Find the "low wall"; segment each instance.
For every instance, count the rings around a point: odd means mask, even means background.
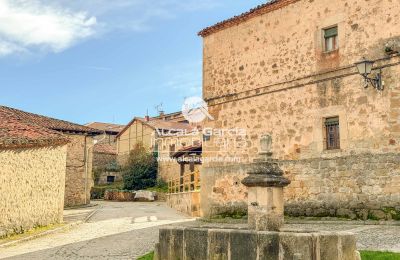
[[[169,227],[160,229],[159,234],[159,244],[156,245],[154,259],[159,260],[192,259],[200,260],[217,259],[243,259],[254,260],[269,259],[326,260],[354,260],[359,259],[356,249],[356,239],[354,235],[346,232],[268,232],[247,230],[231,229]]]
[[[168,206],[188,215],[194,217],[198,217],[202,216],[202,214],[200,206],[200,192],[198,191],[194,191],[192,192],[188,192],[172,194],[167,194],[166,197],[166,201]]]
[[[26,149],[0,150],[0,160],[1,164],[0,171],[0,236],[15,233],[20,233],[38,226],[44,226],[56,223],[61,223],[63,219],[64,195],[66,167],[66,146],[60,146],[56,147],[50,147]]]
[[[104,194],[104,200],[121,201],[134,201],[135,199],[135,192],[131,191],[126,191],[110,190],[106,190]]]
[[[365,219],[369,218],[376,219],[400,219],[400,154],[367,154],[329,158],[308,159],[289,161],[279,161],[280,166],[285,172],[285,176],[293,182],[284,190],[285,200],[285,212],[290,215],[297,216],[336,216]],[[222,213],[247,210],[247,188],[240,182],[252,168],[252,164],[237,165],[203,168],[201,175],[202,184],[201,195],[201,206],[205,216],[211,216]]]

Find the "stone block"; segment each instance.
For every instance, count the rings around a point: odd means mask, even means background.
[[[237,260],[242,259],[257,259],[257,245],[258,237],[256,231],[242,230],[235,230],[230,233],[230,254],[232,260],[237,259]]]
[[[337,260],[341,260],[340,256],[339,237],[336,233],[326,233],[321,236],[319,240],[320,242],[320,255],[321,259]]]
[[[260,231],[262,232],[258,232],[258,240],[257,242],[259,255],[259,259],[268,260],[278,260],[279,258],[279,233],[277,232],[264,232]]]
[[[150,202],[155,201],[156,197],[156,193],[155,192],[140,190],[135,193],[135,198],[134,196],[135,201],[141,201]]]
[[[280,253],[280,259],[289,259],[306,260],[313,259],[314,253],[313,237],[311,233],[302,233],[286,232],[284,233],[279,233]]]
[[[183,252],[184,247],[183,234],[184,229],[173,227],[168,228],[160,229],[159,234],[159,238],[160,244],[158,252],[161,259],[164,260],[170,260],[183,259]]]
[[[208,230],[206,229],[185,229],[184,232],[184,237],[185,255],[185,259],[190,260],[207,260],[208,244]]]
[[[338,249],[341,251],[341,259],[344,260],[352,260],[357,258],[356,252],[356,238],[353,233],[345,232],[338,232],[338,236],[340,240],[340,241],[339,245],[342,246]]]
[[[209,256],[208,256],[210,260],[228,260],[229,252],[230,248],[229,243],[230,245],[230,234],[231,230],[221,230],[215,229],[217,230],[209,230]]]

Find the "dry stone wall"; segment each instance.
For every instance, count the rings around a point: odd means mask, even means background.
[[[17,232],[22,232],[38,226],[44,226],[56,223],[61,223],[63,219],[64,195],[66,166],[66,158],[67,146],[59,146],[57,147],[51,147],[24,149],[0,150],[0,194],[1,198],[0,203],[0,236]]]

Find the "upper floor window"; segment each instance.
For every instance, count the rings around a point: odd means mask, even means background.
[[[325,52],[328,52],[333,51],[338,49],[338,27],[336,26],[334,27],[333,27],[326,29],[323,30],[324,40],[324,48]]]
[[[327,150],[340,149],[340,140],[339,121],[339,117],[334,117],[330,118],[326,118],[325,120],[326,136],[326,148]]]

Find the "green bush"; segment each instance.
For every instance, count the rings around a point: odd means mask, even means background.
[[[137,145],[130,153],[128,162],[128,166],[124,169],[123,175],[124,189],[129,190],[139,190],[144,189],[155,186],[157,182],[157,160],[153,153],[148,151],[141,145]]]
[[[168,185],[164,180],[160,179],[158,179],[156,185],[153,187],[146,188],[148,189],[146,190],[157,192],[163,193],[167,193],[168,191]]]

